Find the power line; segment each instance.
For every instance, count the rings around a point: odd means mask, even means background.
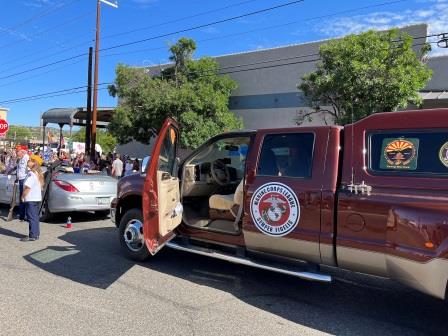
[[[74,17],[59,24],[46,29],[41,30],[31,35],[27,33],[27,36],[29,39],[40,36],[54,30],[56,30],[67,25],[68,25],[86,18],[90,15],[88,12],[84,13],[84,14]],[[13,46],[24,42],[24,40],[18,40],[20,41],[11,42],[11,43],[0,46],[0,50],[1,49]]]
[[[88,53],[84,53],[60,60],[50,63],[40,66],[25,70],[20,72],[5,76],[1,77],[0,78],[1,79],[5,79],[13,77],[26,73],[34,71],[40,69],[48,67],[53,65],[58,64],[69,61],[70,60],[82,57],[86,55],[88,55]]]
[[[63,66],[52,69],[49,70],[35,75],[26,77],[15,81],[5,83],[0,85],[0,88],[8,86],[35,78],[45,75],[49,73],[63,69],[65,69],[70,66],[73,65],[78,64],[84,61],[81,59]]]
[[[185,29],[179,31],[151,37],[146,39],[101,49],[99,50],[103,51],[113,49],[143,42],[184,32],[202,28],[240,18],[279,8],[294,4],[303,1],[303,0],[291,2],[249,13],[230,18],[225,19],[206,24]],[[293,24],[305,21],[315,20],[356,11],[399,3],[410,0],[394,0],[396,1],[385,2],[377,4],[366,6],[356,8],[320,16],[314,17],[279,25],[253,30],[244,33],[249,33],[263,30],[276,28]],[[48,66],[54,66],[55,62],[39,67],[26,70],[25,72],[32,71]],[[13,74],[7,77],[0,77],[0,79],[7,78],[25,73],[21,72],[19,73]],[[118,53],[107,55],[105,56],[110,56],[123,54],[127,53]],[[155,50],[162,49],[162,47],[158,48],[148,49],[150,50]],[[207,40],[218,39],[218,38],[205,39]],[[0,72],[3,73],[9,70],[4,70]],[[50,57],[53,55],[42,57],[45,58]],[[238,33],[234,35],[245,34],[243,33]],[[202,14],[200,13],[195,15],[197,16]],[[29,62],[26,64],[33,63],[34,62]],[[237,3],[233,6],[239,5]],[[219,8],[214,11],[220,10]],[[63,63],[66,59],[62,60]],[[72,48],[66,49],[71,50]],[[21,66],[17,66],[16,68]]]
[[[87,53],[83,53],[83,54],[78,55],[51,63],[46,65],[41,66],[26,70],[22,72],[14,74],[8,76],[0,77],[0,79],[2,79],[12,77],[21,74],[50,66],[84,56]],[[394,1],[386,3],[372,5],[350,10],[350,11],[364,9],[368,7],[374,7],[383,6],[387,4],[391,4],[406,1],[408,0],[397,0],[399,1]],[[307,20],[314,19],[331,16],[337,15],[348,11],[344,11],[336,14],[330,14],[314,18],[304,19]],[[432,35],[428,35],[420,37],[414,37],[414,39],[424,38],[429,37],[436,36],[439,34],[434,34]],[[282,4],[284,5],[279,5],[281,6],[285,6],[288,4]],[[269,9],[267,9],[262,10],[265,11]],[[242,16],[238,16],[239,19]],[[225,20],[230,20],[231,18],[227,19]],[[245,14],[243,15],[247,15],[249,14]],[[289,23],[287,24],[291,24],[293,23]],[[172,33],[170,34],[174,34],[176,33]],[[105,49],[109,49],[111,48],[107,48]],[[299,1],[294,2],[295,3]],[[287,3],[290,4],[292,3]],[[259,12],[261,11],[256,11]],[[223,20],[219,21],[220,22]],[[209,25],[211,24],[206,24]],[[131,42],[134,43],[136,42]]]
[[[274,59],[262,61],[252,63],[233,65],[225,67],[220,67],[220,70],[223,70],[235,68],[239,68],[247,66],[257,65],[275,62],[292,60],[295,59],[317,56],[321,55],[318,53],[313,53],[309,54],[294,56],[283,58]],[[437,34],[434,34],[417,37],[412,38],[414,39],[421,39],[423,38],[439,36],[440,34],[441,33]],[[413,44],[412,47],[415,47],[424,45],[428,43],[432,44],[436,44],[438,42],[434,41],[432,42],[426,42],[417,44]],[[402,40],[394,40],[390,42],[399,42]],[[172,66],[172,64],[167,64],[167,66]],[[108,56],[110,55],[105,55]],[[292,63],[295,64],[297,63]],[[260,68],[255,68],[258,69]]]
[[[240,6],[249,3],[257,1],[255,0],[247,0],[238,3],[223,7],[211,10],[205,12],[201,12],[190,16],[183,17],[176,19],[160,23],[155,25],[144,27],[138,28],[133,30],[127,31],[120,33],[103,36],[102,39],[107,39],[112,37],[116,37],[132,33],[139,31],[157,27],[186,20],[188,19],[197,17],[227,9],[234,7]],[[14,69],[18,67],[32,63],[36,61],[50,57],[60,53],[53,53],[55,54],[48,55],[42,58],[36,59],[31,62],[26,63],[13,68]],[[71,50],[79,46],[85,45],[91,42],[93,40],[91,39],[88,41],[86,41],[71,48],[65,49],[63,50]],[[17,58],[9,62],[3,63],[3,65],[12,63],[16,61],[24,58],[22,57],[18,59]],[[36,54],[36,51],[31,54],[25,55],[25,58]],[[37,52],[37,53],[41,53],[42,51],[46,52],[49,49],[45,49]],[[5,71],[0,71],[0,73],[5,72]]]
[[[304,2],[304,0],[295,0],[297,1],[292,1],[278,5],[247,13],[208,23],[195,26],[188,28],[183,29],[173,32],[163,34],[154,36],[139,40],[134,41],[105,48],[99,50],[104,51],[142,43],[152,40],[170,36],[191,31],[200,29],[219,24],[232,21],[243,18],[263,13],[277,9],[282,8]]]
[[[307,60],[297,61],[293,62],[269,65],[251,68],[228,71],[221,71],[223,70],[241,67],[245,67],[283,61],[315,56],[319,56],[320,55],[315,53],[313,54],[299,55],[294,57],[280,58],[257,62],[236,65],[220,68],[219,72],[217,73],[209,71],[209,74],[196,72],[191,72],[188,74],[197,74],[201,77],[206,77],[218,74],[218,75],[223,75],[264,69],[281,67],[286,66],[319,61],[320,57]],[[51,97],[56,97],[60,95],[65,95],[73,93],[79,93],[76,91],[82,89],[83,93],[88,86],[80,86],[62,90],[54,91],[31,96],[12,99],[4,101],[0,101],[1,104],[8,104],[33,100],[43,99]],[[411,47],[421,46],[427,43],[438,43],[434,41],[435,42],[429,42],[414,44]],[[100,86],[114,84],[111,82],[99,83]],[[434,34],[431,36],[436,36],[441,34]]]
[[[294,56],[283,58],[272,60],[261,61],[253,63],[246,64],[242,64],[224,67],[220,68],[222,70],[233,68],[238,68],[248,66],[263,64],[281,61],[286,61],[294,59],[301,58],[316,56],[320,56],[320,54],[318,53],[311,53],[313,54],[308,54],[304,55]],[[412,44],[412,47],[415,47],[424,45],[428,43],[438,43],[436,42],[423,42],[425,43]],[[430,37],[436,36],[440,34],[430,34],[432,35],[428,35],[414,38],[415,39]],[[400,40],[393,40],[394,43],[400,42]]]
[[[9,31],[14,31],[18,28],[22,27],[43,17],[47,16],[64,8],[76,2],[81,1],[79,0],[74,0],[69,2],[63,3],[62,4],[58,3],[56,5],[49,8],[27,19],[26,20],[11,27],[3,29],[3,33],[5,33]]]
[[[75,90],[84,89],[88,87],[84,85],[85,86],[81,86],[65,89],[49,92],[44,93],[30,96],[17,98],[0,102],[1,103],[7,103],[12,101],[21,100],[26,100],[32,98],[36,98],[48,95],[66,92]],[[112,83],[107,82],[98,84],[100,86],[112,84]]]
[[[3,73],[19,68],[26,65],[32,64],[38,61],[46,59],[53,56],[53,55],[57,55],[62,54],[68,51],[74,50],[81,46],[85,45],[88,42],[82,42],[84,43],[77,44],[71,47],[63,49],[55,53],[41,57],[25,63],[6,69],[0,71],[0,74]],[[15,61],[20,60],[27,57],[31,55],[32,54],[29,54],[24,57],[22,57],[18,58],[9,62],[3,63],[3,65],[8,64],[14,63]],[[38,54],[43,52],[42,51],[47,51],[49,49],[45,50],[41,50],[40,52],[33,53],[33,56],[34,55]],[[81,37],[82,37],[86,36],[84,34],[79,36],[75,39],[73,40],[78,40],[80,36]],[[91,39],[90,41],[91,43],[95,40]]]
[[[176,23],[190,19],[198,17],[217,12],[235,7],[254,2],[257,0],[248,0],[232,4],[227,6],[214,9],[187,16],[160,23],[131,30],[123,32],[107,35],[101,38],[104,40],[105,39],[117,37],[130,34],[141,31],[147,30],[158,27],[170,24]]]
[[[132,30],[114,34],[104,36],[102,39],[106,39],[123,35],[130,34],[135,32],[169,24],[180,22],[188,19],[206,15],[211,13],[220,11],[234,7],[240,6],[249,3],[257,1],[255,0],[247,0],[233,4],[223,7],[211,10],[205,12],[201,12],[190,16],[187,16],[172,20],[160,23],[155,25],[139,28]],[[90,40],[77,45],[78,46],[85,45],[91,42],[91,38]],[[12,63],[16,61],[17,59],[9,62],[3,63],[3,65]],[[48,58],[59,53],[56,53],[43,57]],[[33,54],[26,55],[26,57],[31,55],[35,55],[37,53],[33,51]],[[30,62],[21,65],[26,65],[34,62]],[[40,58],[33,61],[37,61],[44,58]],[[71,48],[64,50],[73,50]],[[41,50],[42,51],[46,51],[49,49]],[[5,72],[5,70],[0,72]],[[39,53],[41,52],[36,52]]]
[[[391,1],[355,8],[319,16],[308,18],[287,23],[249,31],[245,32],[228,35],[223,37],[231,36],[235,36],[269,29],[281,27],[312,20],[322,19],[352,12],[395,4],[410,1],[408,0],[395,0]],[[215,12],[242,5],[247,3],[254,2],[254,0],[249,0],[216,9],[177,19],[145,27],[139,28],[124,32],[104,36],[102,39],[105,39],[124,35],[165,25],[167,24],[176,23],[184,20],[201,16]],[[177,32],[166,34],[160,37],[164,37],[168,35],[173,35],[178,33],[201,28],[205,26],[200,26],[199,28],[193,27]],[[139,50],[133,52],[148,51],[164,49],[166,47],[158,47],[160,48],[155,48]],[[132,52],[126,52],[122,53],[109,54],[106,56],[120,55],[132,53]],[[115,46],[101,49],[101,51],[120,47],[118,46]],[[222,37],[217,37],[213,38],[198,41],[208,41],[221,38]],[[218,21],[207,25],[222,23],[221,21]],[[223,19],[224,22],[236,18]],[[285,6],[290,4],[279,5],[279,7]],[[148,39],[159,38],[159,37],[152,37]],[[136,41],[131,43],[133,44],[140,41]],[[141,41],[147,41],[147,39]]]
[[[175,23],[188,19],[197,17],[212,13],[253,2],[256,0],[247,0],[238,3],[223,7],[176,19],[145,27],[135,29],[119,33],[104,36],[102,39],[111,38],[133,33],[139,31],[145,30],[168,24]],[[234,36],[245,34],[253,32],[266,30],[272,28],[277,28],[286,26],[306,21],[321,19],[334,16],[362,10],[372,8],[395,4],[410,0],[396,0],[394,1],[386,2],[347,10],[329,14],[291,22],[284,24],[254,30],[241,33],[234,34]],[[21,65],[25,65],[59,54],[59,52],[37,59],[27,63]],[[67,48],[62,51],[72,50],[77,47],[91,42],[91,38],[89,41],[86,41],[71,48]],[[134,52],[139,52],[163,49],[164,47],[158,48],[138,50]],[[133,52],[126,52],[122,53],[118,53],[107,55],[108,56],[129,54]],[[18,59],[17,58],[9,62],[3,63],[3,65],[11,63],[24,58],[22,57]],[[35,55],[37,53],[33,51],[33,54],[25,55],[25,58],[31,55]],[[207,41],[219,38],[214,38],[203,40],[201,41]],[[20,67],[20,66],[12,68],[14,69]],[[41,50],[42,51],[46,51],[49,49]],[[0,73],[5,72],[5,70],[0,72]],[[227,35],[232,37],[233,35]]]
[[[164,37],[177,34],[181,32],[191,31],[221,23],[227,22],[246,17],[270,11],[302,2],[305,0],[297,0],[275,6],[244,14],[221,20],[189,28],[179,31],[165,34],[137,41],[130,42],[125,44],[118,45],[102,49],[99,50],[101,51],[113,49],[144,42],[158,38]],[[62,62],[86,55],[87,53],[82,54],[65,59],[57,61],[37,67],[29,69],[16,73],[6,76],[0,77],[0,79],[4,79],[12,77],[39,69],[54,65]]]
[[[396,1],[385,2],[377,4],[367,6],[359,7],[337,12],[303,19],[281,24],[255,29],[247,31],[213,37],[210,38],[197,40],[197,42],[206,42],[215,40],[219,40],[225,38],[237,36],[268,30],[280,28],[299,23],[307,22],[308,21],[319,20],[331,17],[350,13],[363,10],[386,6],[402,2],[408,1],[410,0],[394,0]],[[164,45],[163,47],[151,48],[140,49],[131,51],[114,53],[110,54],[103,55],[103,57],[107,57],[137,53],[144,52],[159,50],[167,48]],[[416,37],[413,39],[422,38],[424,37]]]
[[[85,89],[79,89],[81,90],[71,92],[58,94],[52,95],[47,96],[43,97],[32,98],[24,100],[13,101],[7,104],[23,103],[24,102],[39,100],[57,97],[70,95],[75,94],[84,93],[85,95]],[[109,88],[99,88],[98,91],[101,91],[106,90]]]

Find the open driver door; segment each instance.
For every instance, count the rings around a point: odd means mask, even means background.
[[[176,156],[179,139],[179,126],[175,120],[168,118],[164,123],[155,142],[145,180],[143,194],[144,238],[146,246],[152,255],[156,254],[163,246],[167,242],[175,236],[174,229],[182,222],[182,206],[180,202],[180,193],[179,180],[177,172],[177,158]]]

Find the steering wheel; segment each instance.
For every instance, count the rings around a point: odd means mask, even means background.
[[[213,162],[212,161],[210,172],[211,170],[211,175],[213,179],[217,184],[222,186],[227,185],[230,181],[230,174],[229,170],[227,166],[221,159],[218,159]]]

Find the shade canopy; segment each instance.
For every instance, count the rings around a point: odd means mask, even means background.
[[[48,124],[58,124],[61,128],[65,125],[69,125],[70,127],[77,126],[86,126],[87,115],[87,111],[85,107],[78,108],[55,108],[48,110],[42,114],[42,123],[44,127]],[[115,108],[109,107],[101,107],[97,109],[97,127],[102,128],[106,128],[110,122],[114,113]]]

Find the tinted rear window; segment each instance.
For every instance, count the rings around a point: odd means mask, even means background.
[[[368,134],[369,152],[369,168],[374,174],[389,175],[404,175],[428,177],[441,176],[448,177],[448,130],[439,131],[425,130],[417,131],[376,132]]]

